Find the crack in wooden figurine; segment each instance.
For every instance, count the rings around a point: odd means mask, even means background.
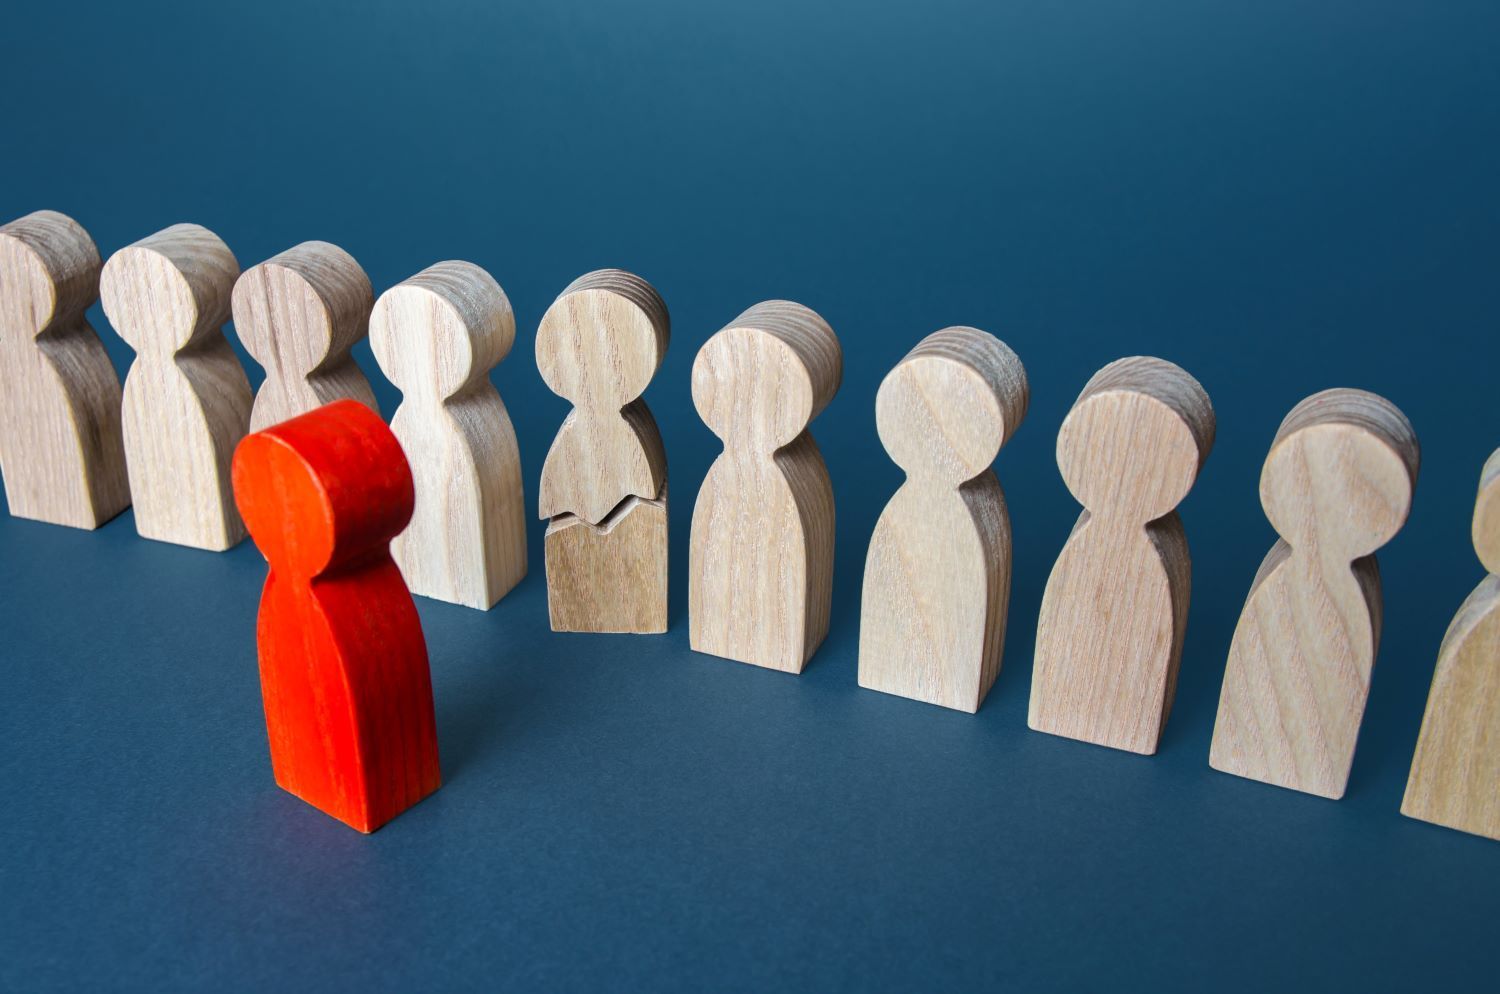
[[[101,294],[104,309],[116,331],[137,353],[126,378],[123,403],[124,444],[136,526],[142,537],[216,551],[232,547],[246,536],[233,500],[229,470],[234,449],[248,431],[254,392],[223,331],[239,267],[231,251],[215,234],[199,225],[178,223],[114,253],[102,269]]]
[[[696,651],[799,674],[828,632],[834,543],[834,499],[827,468],[807,426],[835,395],[842,377],[842,352],[832,328],[812,310],[789,301],[766,301],[753,306],[712,337],[697,354],[692,371],[692,398],[702,420],[725,444],[699,490],[691,525],[689,601],[691,647]]]
[[[371,832],[440,787],[432,689],[426,647],[415,604],[387,547],[412,517],[415,484],[399,443],[377,414],[355,401],[341,400],[245,437],[233,458],[233,483],[236,500],[253,540],[270,563],[256,626],[259,666],[273,771],[278,786],[361,832]]]
[[[374,298],[370,281],[356,261],[342,249],[326,242],[312,241],[299,244],[244,272],[234,285],[232,304],[235,328],[247,352],[265,369],[265,378],[254,399],[250,430],[257,431],[340,398],[354,399],[378,413],[378,407],[371,385],[352,357],[351,348],[366,335]]]
[[[1171,707],[1184,638],[1190,594],[1191,563],[1184,529],[1175,508],[1189,493],[1212,446],[1216,427],[1211,402],[1199,382],[1178,366],[1156,357],[1124,357],[1104,367],[1089,381],[1061,427],[1056,459],[1068,489],[1084,507],[1047,581],[1039,617],[1028,720],[1032,729],[1143,754],[1154,754]]]
[[[1473,545],[1487,574],[1461,606],[1442,641],[1402,807],[1402,814],[1500,841],[1500,452],[1498,448],[1483,466],[1472,526]]]
[[[370,343],[382,371],[404,396],[390,424],[406,455],[415,479],[415,508],[411,524],[392,541],[392,553],[413,593],[483,610],[492,607],[524,577],[527,568],[524,500],[518,444],[505,404],[489,378],[490,371],[510,352],[516,332],[511,305],[500,285],[483,269],[468,262],[448,261],[430,267],[381,294],[370,317]]]
[[[538,369],[550,390],[574,404],[547,453],[539,489],[539,516],[549,521],[544,541],[550,622],[553,631],[659,633],[667,629],[668,512],[666,456],[658,426],[641,396],[659,367],[669,342],[670,324],[666,306],[651,284],[628,272],[608,268],[583,275],[565,288],[543,317],[535,340]]]
[[[880,515],[869,546],[862,591],[858,673],[860,686],[969,712],[976,712],[999,672],[1011,578],[1011,528],[1003,492],[991,464],[1025,416],[1030,394],[1024,367],[1013,351],[997,338],[971,327],[951,327],[927,336],[884,378],[875,400],[880,441],[907,478]]]
[[[1260,497],[1267,517],[1280,537],[1257,571],[1232,639],[1211,746],[1210,765],[1225,772],[1334,799],[1345,793],[1381,632],[1382,604],[1376,552],[1399,532],[1409,513],[1419,465],[1418,439],[1404,415],[1386,399],[1365,391],[1333,388],[1311,396],[1294,407],[1279,427],[1260,477]]]
[[[52,211],[39,211],[0,226],[0,379],[0,465],[10,512],[13,516],[92,530],[120,513],[131,504],[121,425],[122,389],[115,369],[85,313],[99,295],[100,255],[86,231],[68,216]]]

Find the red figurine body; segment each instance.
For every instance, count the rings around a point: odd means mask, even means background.
[[[341,400],[245,437],[235,452],[232,475],[236,502],[252,538],[271,564],[260,605],[257,633],[260,672],[274,775],[279,786],[364,833],[374,830],[440,787],[433,699],[425,641],[413,600],[389,551],[389,541],[405,527],[413,512],[414,489],[411,471],[395,437],[379,417],[357,401]]]

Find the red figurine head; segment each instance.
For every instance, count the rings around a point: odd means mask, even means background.
[[[407,525],[413,512],[414,486],[410,468],[396,439],[378,415],[356,401],[342,399],[244,438],[233,459],[233,485],[237,505],[256,545],[275,568],[306,580],[355,560],[375,549],[386,550],[390,541]]]

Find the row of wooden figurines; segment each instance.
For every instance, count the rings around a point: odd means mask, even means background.
[[[414,512],[390,548],[412,592],[489,608],[526,572],[524,513],[515,433],[488,375],[514,342],[514,318],[503,290],[482,268],[441,262],[374,298],[368,278],[348,254],[328,243],[305,242],[243,273],[225,244],[201,226],[176,225],[118,251],[103,265],[90,237],[67,216],[42,211],[0,227],[0,367],[6,379],[0,461],[13,514],[91,528],[133,503],[144,536],[222,550],[245,534],[229,485],[230,458],[242,437],[344,397],[377,407],[350,350],[363,335],[404,399],[391,424],[414,481]],[[1405,522],[1418,469],[1418,445],[1409,421],[1386,399],[1340,388],[1305,399],[1282,422],[1261,477],[1262,504],[1281,538],[1257,574],[1231,646],[1210,757],[1216,769],[1330,797],[1343,795],[1375,657],[1382,609],[1374,554]],[[1090,380],[1061,427],[1056,452],[1064,480],[1085,509],[1051,573],[1038,622],[1030,727],[1130,751],[1153,753],[1171,704],[1187,615],[1191,563],[1175,507],[1189,491],[1214,439],[1214,411],[1196,379],[1164,360],[1135,356],[1109,364]],[[1010,579],[1009,516],[991,464],[1026,412],[1029,394],[1023,364],[999,339],[972,328],[947,328],[924,339],[884,379],[875,402],[880,440],[908,477],[884,510],[870,544],[864,580],[859,672],[861,686],[974,712],[999,671]],[[705,343],[693,364],[692,395],[701,418],[725,442],[699,493],[692,520],[689,589],[691,643],[695,650],[798,673],[827,633],[831,591],[834,497],[808,425],[839,388],[842,351],[828,323],[803,305],[774,300],[751,307]],[[645,280],[607,269],[576,279],[547,311],[537,334],[537,364],[550,389],[574,404],[545,461],[540,491],[550,615],[555,630],[660,632],[666,630],[667,476],[661,437],[641,396],[664,356],[669,330],[666,306]],[[1425,818],[1500,837],[1500,593],[1491,574],[1463,607],[1443,645],[1405,807]],[[1500,552],[1500,457],[1484,470],[1474,544],[1493,575]],[[137,353],[123,391],[83,312],[101,295],[108,319]],[[232,313],[245,349],[266,367],[266,383],[254,394],[221,329]]]

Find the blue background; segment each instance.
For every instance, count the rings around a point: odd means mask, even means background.
[[[0,217],[58,208],[84,223],[105,255],[172,222],[197,221],[224,236],[245,268],[305,238],[349,248],[382,290],[440,258],[472,259],[494,272],[516,305],[518,344],[494,374],[521,439],[528,500],[566,405],[540,383],[531,352],[539,315],[574,275],[616,265],[651,279],[671,307],[674,342],[648,396],[668,443],[674,503],[671,632],[659,638],[550,633],[536,522],[529,578],[488,614],[423,600],[446,785],[374,836],[362,837],[274,788],[269,768],[252,637],[263,564],[249,543],[221,556],[138,540],[128,513],[92,534],[1,517],[0,987],[299,989],[1151,989],[1493,989],[1500,966],[1500,845],[1403,818],[1397,811],[1440,637],[1482,572],[1467,536],[1480,464],[1500,441],[1495,389],[1500,346],[1500,11],[1493,3],[1306,0],[1026,3],[620,3],[135,3],[14,5],[3,16]],[[1255,485],[1278,420],[1302,396],[1333,385],[1364,386],[1394,399],[1418,428],[1424,459],[1410,524],[1382,553],[1387,625],[1348,795],[1336,804],[1213,772],[1206,761],[1225,653],[1248,584],[1272,540]],[[1133,352],[1166,356],[1200,377],[1218,409],[1218,443],[1182,512],[1194,554],[1195,588],[1177,703],[1157,757],[1140,758],[1026,730],[1036,612],[1047,573],[1078,512],[1053,462],[1056,428],[1091,372]],[[1015,583],[1003,671],[977,717],[857,689],[858,592],[867,537],[900,476],[877,442],[872,408],[878,380],[922,335],[956,322],[993,330],[1023,357],[1034,389],[1030,415],[996,462],[1015,524]],[[700,343],[747,305],[772,296],[804,301],[830,320],[846,350],[843,390],[813,426],[834,480],[839,512],[832,632],[800,679],[689,652],[684,581],[690,504],[718,444],[690,407],[689,368]],[[389,416],[397,399],[362,344],[357,352]],[[122,372],[131,355],[95,309],[95,322]]]

